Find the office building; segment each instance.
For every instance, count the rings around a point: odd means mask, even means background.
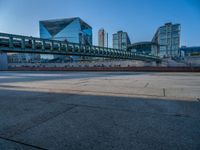
[[[200,57],[200,47],[194,47],[196,46],[190,47],[182,46],[180,49],[180,53],[181,57],[188,57],[193,56],[191,57],[195,56]]]
[[[56,40],[65,41],[83,44],[88,45],[92,45],[92,27],[85,22],[80,18],[78,17],[74,17],[76,18],[59,19],[53,20],[49,20],[41,21],[39,22],[40,32],[40,36],[41,38],[50,39]],[[73,59],[77,59],[79,57],[77,56],[73,56]]]
[[[194,46],[190,47],[182,46],[180,49],[180,55],[179,60],[184,61],[182,62],[186,62],[184,63],[190,66],[197,67],[199,67],[200,65],[200,47],[198,46]]]
[[[134,43],[129,46],[128,46],[127,50],[132,52],[141,53],[139,54],[153,55],[157,56],[158,54],[158,46],[157,44],[153,42],[146,41],[144,42],[140,42]]]
[[[108,34],[102,27],[98,32],[98,46],[103,47],[108,47]]]
[[[159,45],[159,49],[158,53],[160,57],[171,57],[169,58],[177,57],[179,56],[180,38],[180,33],[181,29],[180,28],[180,24],[177,24],[167,23],[163,26],[159,27],[154,36],[152,40],[152,42],[157,43]]]
[[[130,39],[127,33],[128,32],[118,31],[117,33],[113,34],[113,48],[117,49],[126,50],[129,45],[131,44]]]

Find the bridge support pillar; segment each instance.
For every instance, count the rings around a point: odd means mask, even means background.
[[[9,69],[8,68],[8,62],[7,53],[0,52],[0,71],[5,70]]]
[[[159,67],[160,67],[162,62],[160,61],[156,61],[156,66]]]

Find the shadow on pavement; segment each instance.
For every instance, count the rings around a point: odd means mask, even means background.
[[[197,101],[189,101],[139,98],[135,98],[111,96],[103,96],[72,94],[65,94],[42,92],[36,92],[20,91],[9,89],[0,89],[0,148],[4,149],[8,144],[3,139],[9,139],[14,142],[8,146],[13,146],[17,142],[22,143],[16,149],[20,148],[27,144],[35,147],[47,149],[85,149],[90,150],[133,149],[178,149],[182,150],[187,149],[200,149],[200,103]]]

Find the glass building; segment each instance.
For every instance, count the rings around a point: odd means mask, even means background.
[[[157,43],[159,46],[158,55],[161,57],[177,57],[179,56],[180,38],[180,30],[181,32],[180,24],[177,24],[167,23],[163,26],[159,27],[157,31],[152,40],[152,42]]]
[[[98,46],[103,47],[108,47],[108,34],[102,27],[98,32]]]
[[[138,42],[130,45],[127,50],[130,51],[139,53],[149,55],[153,55],[157,56],[158,49],[158,45],[157,44],[153,42],[146,41],[144,42]]]
[[[126,50],[129,45],[131,44],[130,39],[127,33],[128,32],[118,31],[117,33],[113,34],[113,48],[117,49],[121,49]]]
[[[196,56],[200,57],[200,47],[186,47],[184,46],[180,48],[180,53],[181,57]]]
[[[92,45],[92,27],[85,22],[80,18],[78,17],[74,17],[76,18],[59,19],[51,20],[40,21],[39,24],[40,32],[40,36],[41,38],[50,39],[56,40],[65,41],[83,44],[88,45]],[[79,58],[74,56],[73,56],[73,58]]]

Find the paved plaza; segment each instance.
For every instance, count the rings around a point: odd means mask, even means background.
[[[157,149],[162,150],[196,150],[200,149],[200,73],[166,73],[144,72],[0,72],[0,150],[38,150],[42,149],[59,150],[138,150],[144,149],[153,150]]]

